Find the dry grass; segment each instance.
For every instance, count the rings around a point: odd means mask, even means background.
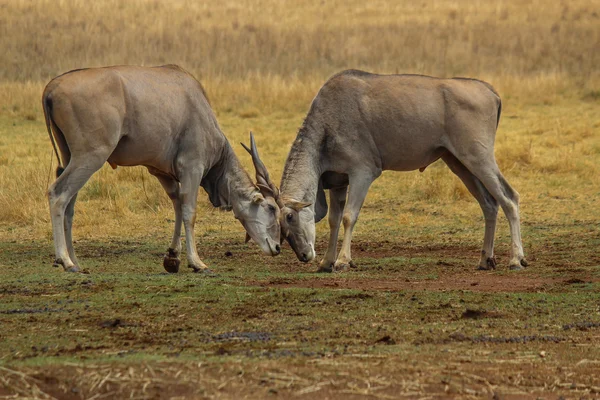
[[[442,76],[473,76],[491,82],[503,96],[504,108],[496,145],[497,160],[508,179],[523,195],[526,216],[528,203],[539,201],[535,208],[546,210],[539,193],[583,199],[597,195],[600,154],[598,105],[600,81],[600,11],[593,0],[549,3],[541,0],[480,2],[440,1],[427,3],[372,1],[315,1],[296,6],[274,0],[235,0],[212,2],[134,0],[127,2],[107,0],[90,3],[79,0],[63,1],[0,1],[0,49],[4,57],[0,78],[0,131],[0,218],[10,233],[16,228],[34,237],[50,237],[45,191],[49,180],[51,152],[39,104],[42,88],[51,77],[73,68],[117,64],[146,64],[178,63],[198,76],[206,87],[221,124],[236,149],[251,128],[256,133],[261,151],[274,176],[279,176],[291,141],[315,93],[328,76],[343,68],[362,68],[383,73],[421,73]],[[163,233],[172,217],[171,204],[158,184],[142,168],[111,170],[106,168],[92,178],[79,197],[76,218],[76,236],[143,230],[158,225]],[[385,174],[369,196],[375,204],[429,202],[460,212],[473,201],[464,187],[445,167],[434,165],[424,173]],[[200,234],[241,230],[227,214],[217,213],[204,201],[201,206]],[[246,166],[250,165],[243,151],[238,151]],[[478,213],[476,206],[468,211]]]
[[[228,364],[213,361],[196,363],[168,362],[148,364],[120,365],[87,365],[83,367],[70,366],[58,371],[50,368],[21,368],[13,370],[0,367],[0,377],[6,389],[19,394],[21,398],[49,399],[62,398],[69,395],[69,389],[88,398],[154,398],[167,396],[174,399],[198,398],[233,399],[245,397],[262,398],[278,395],[287,398],[310,399],[317,398],[340,399],[369,397],[380,399],[427,397],[436,398],[466,398],[499,397],[498,392],[509,398],[535,398],[534,395],[573,396],[597,396],[600,390],[599,386],[576,382],[572,376],[580,377],[585,368],[589,377],[600,368],[595,362],[556,367],[557,362],[546,363],[539,361],[539,356],[533,352],[519,354],[519,358],[493,354],[497,367],[492,376],[480,369],[489,365],[489,352],[464,349],[454,362],[448,364],[443,360],[406,359],[398,356],[392,357],[379,356],[363,357],[352,355],[330,359],[318,359],[311,362],[288,360],[284,368],[276,362],[263,360],[250,364],[235,361]],[[531,368],[525,381],[519,376],[514,383],[502,375],[514,373],[515,363],[524,364]],[[368,372],[374,369],[379,373],[374,376]],[[558,367],[561,371],[558,377],[555,371]]]
[[[90,3],[82,0],[56,1],[15,1],[1,3],[3,31],[0,46],[7,57],[0,80],[45,80],[70,68],[127,63],[142,64],[180,63],[204,78],[221,76],[243,78],[250,74],[311,77],[317,73],[326,75],[349,66],[369,68],[384,72],[407,71],[440,75],[466,74],[523,75],[542,71],[575,74],[585,79],[597,73],[600,14],[594,1],[549,2],[542,0],[477,2],[445,0],[427,3],[404,1],[311,1],[296,7],[278,0],[230,0],[214,2],[136,0],[126,2],[108,0]]]
[[[303,109],[319,85],[330,75],[344,68],[362,68],[384,73],[407,72],[446,76],[467,75],[491,80],[506,96],[536,97],[536,101],[546,101],[571,89],[597,91],[600,59],[600,13],[594,0],[547,2],[543,0],[478,2],[462,1],[439,1],[419,4],[409,1],[310,1],[297,7],[275,0],[234,0],[214,2],[136,0],[132,1],[104,0],[90,4],[82,0],[56,1],[0,1],[0,47],[4,58],[0,82],[33,82],[22,92],[13,86],[4,86],[0,110],[21,113],[38,113],[37,92],[30,91],[56,75],[75,68],[121,64],[181,64],[206,83],[218,109],[243,108],[249,103],[263,112],[282,108]]]

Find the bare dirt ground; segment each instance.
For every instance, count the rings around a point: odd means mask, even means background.
[[[456,262],[469,254],[476,255],[476,250],[466,250],[463,246],[449,245],[408,246],[388,241],[374,243],[360,240],[353,243],[354,249],[353,254],[360,267],[345,273],[325,274],[318,278],[279,277],[260,281],[250,281],[246,283],[263,287],[286,288],[292,287],[391,291],[412,290],[435,291],[450,291],[463,290],[477,292],[506,293],[560,291],[562,287],[568,287],[573,285],[600,282],[600,278],[593,267],[600,264],[600,256],[592,253],[584,263],[560,259],[554,255],[563,251],[563,245],[545,247],[544,253],[537,253],[530,258],[534,262],[534,267],[518,273],[506,271],[506,266],[499,263],[495,271],[475,271],[462,261]],[[435,261],[433,266],[428,266],[427,271],[436,275],[433,277],[426,275],[423,267],[415,267],[408,270],[413,272],[420,271],[421,276],[399,276],[398,271],[390,271],[387,277],[357,277],[353,272],[369,270],[369,261],[363,268],[361,260],[367,259],[384,259],[389,257],[410,259],[415,258],[420,259],[425,257]],[[543,272],[539,267],[540,263],[545,266]],[[322,242],[318,244],[323,248],[327,243]],[[374,267],[375,271],[382,270],[382,267]],[[386,270],[377,275],[385,274]],[[503,271],[507,274],[497,274]]]
[[[512,293],[545,291],[561,285],[568,285],[573,283],[596,282],[600,281],[596,278],[589,278],[585,280],[578,278],[565,279],[553,278],[521,278],[517,281],[511,276],[502,276],[491,274],[479,274],[475,276],[466,273],[462,275],[448,274],[440,275],[437,280],[388,279],[353,279],[341,277],[297,280],[282,278],[274,278],[267,281],[256,281],[248,283],[264,287],[290,288],[289,287],[343,289],[392,291],[409,290],[426,290],[443,291],[466,290],[477,292],[507,292]]]

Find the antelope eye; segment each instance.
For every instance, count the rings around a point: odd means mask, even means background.
[[[293,220],[293,215],[290,213],[286,215],[286,219],[289,223],[290,222]]]
[[[268,205],[268,208],[270,212],[275,212],[276,210],[274,206],[272,205]]]

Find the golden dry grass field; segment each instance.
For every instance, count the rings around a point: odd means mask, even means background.
[[[600,258],[596,250],[600,244],[600,8],[599,0],[413,1],[331,1],[225,0],[221,1],[101,0],[0,0],[0,395],[33,398],[261,398],[267,396],[310,398],[482,397],[525,398],[600,396]],[[520,194],[524,244],[531,267],[512,274],[506,270],[509,240],[506,219],[499,214],[496,250],[500,268],[493,272],[474,271],[484,231],[480,208],[455,176],[440,162],[421,173],[384,173],[371,188],[354,235],[358,270],[335,276],[314,275],[317,266],[298,263],[288,246],[278,258],[265,259],[254,244],[243,245],[244,231],[230,213],[214,210],[202,192],[196,230],[200,256],[221,276],[209,279],[183,272],[176,276],[162,275],[161,257],[168,245],[174,219],[171,203],[156,180],[142,168],[104,168],[91,178],[77,200],[74,225],[75,249],[89,275],[68,275],[52,268],[52,239],[46,192],[56,166],[41,110],[41,91],[52,77],[75,68],[123,64],[154,65],[177,63],[194,74],[205,86],[222,128],[246,167],[252,164],[239,142],[247,142],[250,129],[255,133],[261,155],[274,177],[280,177],[288,150],[315,94],[328,77],[345,68],[357,68],[380,73],[408,73],[476,77],[494,85],[504,102],[496,143],[496,158],[506,178]],[[328,223],[317,224],[319,255],[324,251]]]

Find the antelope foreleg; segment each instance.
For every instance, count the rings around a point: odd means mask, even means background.
[[[374,178],[366,176],[352,177],[351,175],[349,188],[348,199],[343,212],[342,222],[344,226],[344,237],[341,250],[334,265],[334,271],[342,271],[350,267],[356,267],[352,261],[351,252],[351,243],[353,230],[358,218],[359,213],[365,199],[370,186]]]

